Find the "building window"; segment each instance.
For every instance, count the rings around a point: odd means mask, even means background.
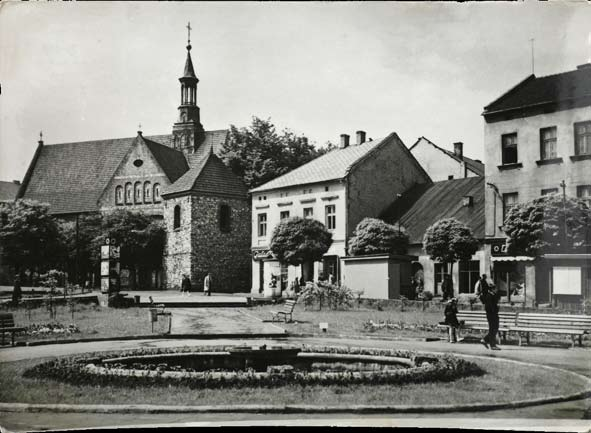
[[[157,183],[155,183],[153,189],[153,199],[155,203],[157,203],[161,201],[160,192],[160,185]]]
[[[122,205],[124,202],[124,196],[123,187],[121,186],[117,186],[115,196],[116,194],[116,204],[118,205]]]
[[[518,162],[517,145],[517,133],[508,134],[502,135],[502,165],[510,164],[514,164]]]
[[[289,218],[290,214],[290,212],[288,211],[281,211],[280,214],[280,220],[282,221]]]
[[[449,273],[447,265],[442,263],[434,263],[434,272],[435,276],[434,281],[434,295],[441,293],[441,286],[444,280],[446,275],[449,275]]]
[[[577,197],[582,199],[586,201],[589,206],[591,207],[591,185],[579,185],[581,186],[577,186]]]
[[[231,210],[230,206],[224,204],[220,206],[219,223],[220,227],[220,231],[225,232],[230,232],[231,230]]]
[[[329,190],[329,186],[325,186],[325,192],[328,192]]]
[[[135,198],[134,200],[136,204],[142,204],[143,190],[141,182],[136,182],[134,186],[135,192]]]
[[[180,228],[181,222],[181,209],[180,205],[176,205],[174,208],[173,223],[173,229],[177,229]]]
[[[308,207],[303,209],[303,217],[306,218],[313,218],[313,209],[312,207]]]
[[[575,131],[575,155],[591,155],[591,120],[586,122],[577,123],[574,125]]]
[[[472,260],[468,261],[460,261],[459,266],[459,293],[474,293],[475,284],[479,277],[480,261],[476,260]]]
[[[547,128],[540,129],[540,159],[545,160],[557,158],[557,127],[549,127]]]
[[[503,194],[503,221],[505,221],[507,215],[509,210],[513,207],[518,204],[517,199],[518,201],[518,193],[506,193],[508,194]]]
[[[541,191],[541,195],[543,196],[558,193],[558,188],[546,188],[548,189],[542,189]]]
[[[448,175],[448,180],[453,180],[454,179],[454,175]]]
[[[150,203],[152,200],[151,187],[151,183],[149,182],[145,182],[144,185],[144,202],[146,203]]]
[[[330,230],[334,230],[336,227],[336,214],[335,205],[328,205],[326,206],[325,207],[325,223],[326,227]]]
[[[267,214],[265,213],[260,213],[262,214],[258,214],[258,235],[259,237],[263,237],[267,235]]]
[[[132,204],[133,202],[133,187],[131,183],[126,183],[125,188],[125,200],[126,204]]]

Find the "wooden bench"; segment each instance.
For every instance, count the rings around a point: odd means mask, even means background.
[[[272,315],[272,321],[276,321],[275,320],[280,318],[280,316],[283,316],[286,323],[288,322],[287,318],[289,315],[289,322],[293,321],[292,320],[292,315],[294,308],[296,304],[296,300],[287,300],[284,305],[283,310],[279,311],[271,311]]]
[[[489,329],[485,311],[478,311],[462,310],[457,312],[457,318],[460,323],[462,323],[460,330],[470,329],[479,330],[487,330]],[[502,340],[506,340],[506,333],[510,331],[511,327],[515,327],[517,313],[513,312],[499,312],[499,334]],[[448,328],[448,325],[440,324],[437,326]]]
[[[531,332],[565,334],[571,336],[573,348],[575,345],[575,340],[578,335],[579,345],[582,346],[582,336],[591,332],[591,316],[581,315],[549,314],[525,313],[519,313],[516,320],[515,325],[511,326],[509,330],[513,332],[517,332],[519,336],[519,345],[522,345],[522,334],[525,333],[527,342],[529,344]]]
[[[24,331],[26,329],[23,327],[16,327],[14,321],[14,317],[12,313],[0,313],[0,331],[2,334],[2,346],[6,342],[4,337],[5,333],[12,333],[12,346],[14,346],[14,340],[16,332]]]

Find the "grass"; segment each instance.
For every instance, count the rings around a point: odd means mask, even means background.
[[[69,334],[65,333],[21,335],[16,335],[16,341],[29,341],[102,337],[114,337],[151,334],[151,325],[148,315],[148,310],[139,308],[116,309],[92,305],[77,304],[73,320],[69,307],[65,305],[56,307],[56,318],[51,321],[49,313],[45,307],[36,308],[29,311],[31,316],[25,308],[12,309],[16,326],[26,327],[35,324],[60,323],[65,325],[76,324],[81,332]],[[164,332],[167,325],[164,320],[160,320],[154,324],[154,332]]]
[[[256,404],[317,404],[321,402],[325,405],[364,404],[420,404],[425,405],[494,402],[505,402],[578,392],[584,390],[578,378],[564,372],[554,372],[550,374],[528,367],[490,360],[477,360],[478,364],[487,372],[484,376],[464,378],[448,383],[413,384],[398,386],[384,385],[324,386],[304,386],[294,385],[278,388],[205,389],[196,391],[184,386],[174,386],[147,388],[141,387],[128,389],[116,387],[74,386],[51,380],[27,379],[22,377],[23,370],[48,359],[36,359],[0,364],[0,401],[4,402],[68,404],[138,404],[191,405]],[[545,380],[539,380],[542,374]]]

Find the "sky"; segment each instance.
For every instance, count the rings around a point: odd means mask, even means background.
[[[135,136],[139,123],[145,136],[171,133],[179,105],[181,77],[186,56],[187,22],[191,23],[192,58],[199,81],[197,97],[205,130],[249,126],[252,116],[271,119],[278,129],[287,128],[306,136],[318,146],[339,141],[339,134],[363,130],[374,140],[395,131],[409,148],[422,135],[444,148],[453,149],[453,142],[464,141],[464,155],[479,159],[483,158],[483,108],[532,73],[531,41],[533,37],[535,76],[549,75],[575,69],[577,65],[591,61],[591,4],[586,2],[460,3],[415,3],[361,2],[259,3],[203,2],[195,3],[59,2],[40,3],[7,1],[0,4],[0,180],[22,180],[36,148],[40,130],[46,144]]]

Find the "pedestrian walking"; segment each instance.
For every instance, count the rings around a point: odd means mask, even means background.
[[[498,302],[500,297],[497,290],[487,282],[487,278],[484,274],[477,282],[475,286],[475,291],[480,300],[484,304],[488,325],[488,334],[480,341],[484,346],[493,350],[500,350],[496,343],[496,338],[499,328],[499,311]]]
[[[211,296],[212,281],[210,272],[208,272],[204,280],[204,296]]]
[[[457,318],[458,309],[457,308],[457,299],[452,297],[448,302],[445,308],[444,313],[445,319],[443,323],[448,326],[449,334],[449,343],[456,343],[459,338],[459,331],[461,324]]]
[[[183,277],[181,285],[181,296],[184,296],[186,293],[186,296],[190,296],[191,286],[191,282],[188,274],[184,274]]]
[[[449,274],[445,274],[443,283],[442,284],[441,289],[442,287],[443,297],[443,301],[453,298],[453,282],[450,275]]]

